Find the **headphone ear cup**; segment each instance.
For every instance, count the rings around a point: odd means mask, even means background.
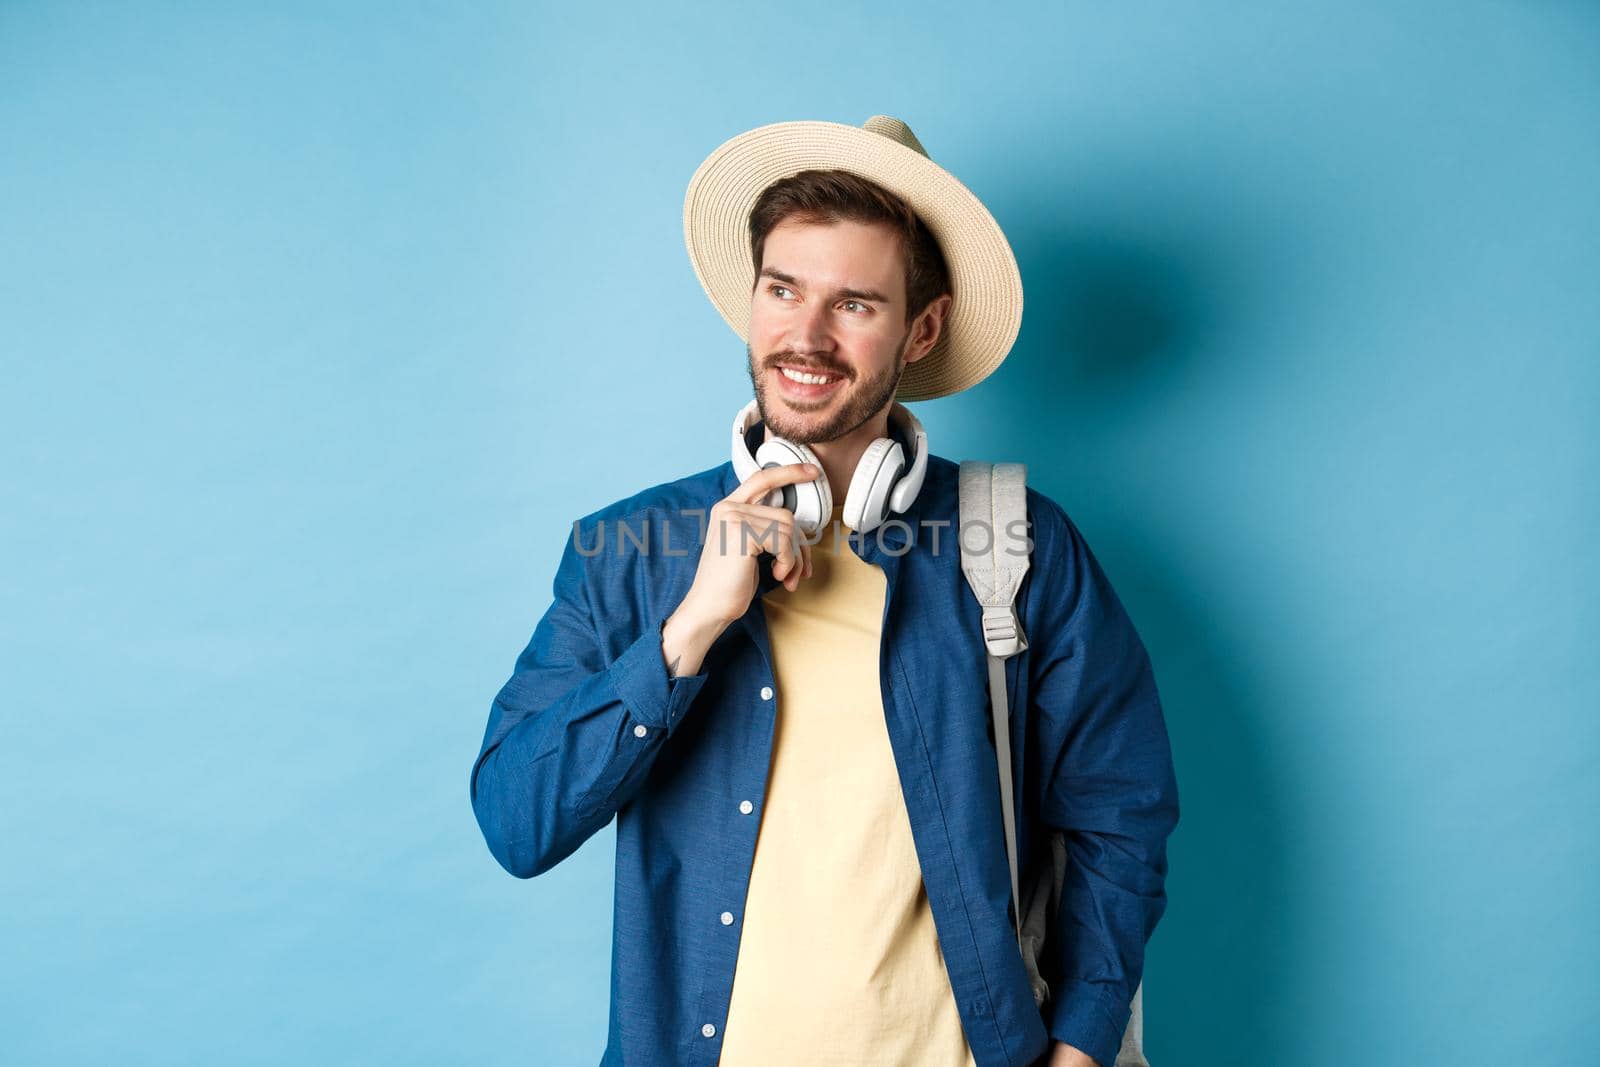
[[[876,528],[888,517],[890,495],[906,468],[904,450],[898,442],[890,438],[878,438],[866,449],[857,465],[845,502],[842,521],[853,531],[866,532]]]
[[[796,524],[808,535],[816,534],[831,515],[833,506],[830,487],[825,474],[814,480],[788,484],[772,492],[762,503],[767,505],[784,507],[795,515]],[[761,469],[798,463],[810,463],[822,471],[823,466],[808,446],[778,438],[769,438],[756,450],[755,459]]]

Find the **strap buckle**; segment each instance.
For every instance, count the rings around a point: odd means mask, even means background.
[[[982,609],[984,640],[990,654],[1002,658],[1006,658],[1029,647],[1013,602],[996,605],[984,605]]]

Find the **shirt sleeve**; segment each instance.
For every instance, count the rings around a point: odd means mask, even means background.
[[[1179,800],[1169,741],[1150,658],[1127,613],[1083,537],[1059,505],[1030,491],[1030,504],[1036,511],[1032,617],[1029,624],[1031,714],[1041,755],[1040,815],[1045,826],[1062,831],[1069,858],[1051,942],[1058,981],[1045,1012],[1050,1037],[1082,1049],[1104,1067],[1114,1064],[1143,972],[1145,947],[1166,906],[1167,840],[1179,819]]]
[[[661,629],[672,609],[664,609],[649,619],[641,634],[609,662],[597,635],[584,580],[584,557],[569,537],[553,582],[553,599],[491,705],[485,734],[470,777],[472,807],[491,853],[506,870],[520,878],[534,877],[555,866],[607,823],[640,788],[649,769],[707,679],[706,673],[670,678],[663,658]]]

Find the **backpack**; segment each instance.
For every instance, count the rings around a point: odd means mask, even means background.
[[[1004,824],[1019,947],[1032,985],[1035,1001],[1042,1008],[1050,993],[1047,981],[1040,975],[1039,962],[1050,921],[1058,909],[1068,859],[1062,830],[1049,831],[1050,863],[1041,863],[1024,894],[1019,884],[1005,659],[1029,647],[1014,605],[1030,561],[1029,542],[1013,531],[1027,528],[1026,467],[1021,463],[961,462],[959,470],[959,524],[957,535],[963,572],[981,607]],[[1142,979],[1131,1001],[1132,1013],[1113,1067],[1150,1067],[1143,1050]],[[963,534],[972,523],[990,529],[987,548],[969,547]]]

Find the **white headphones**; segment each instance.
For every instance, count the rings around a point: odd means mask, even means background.
[[[867,532],[885,522],[891,512],[905,512],[918,493],[925,477],[928,453],[926,432],[913,414],[898,401],[892,404],[889,414],[891,436],[874,439],[859,460],[846,495],[842,517],[844,525],[857,532]],[[751,452],[761,433],[758,402],[753,399],[740,411],[732,427],[732,461],[741,482],[760,469],[794,463],[810,463],[823,468],[809,447],[772,435]],[[794,483],[774,491],[763,503],[787,508],[795,513],[797,525],[808,534],[816,534],[831,517],[833,507],[832,492],[825,474],[814,481]],[[904,444],[892,435],[897,428],[914,451],[908,471]]]

